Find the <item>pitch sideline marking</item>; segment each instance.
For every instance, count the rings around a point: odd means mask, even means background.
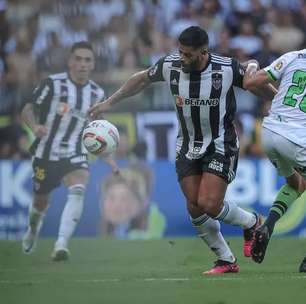
[[[136,279],[131,282],[141,281],[146,282],[166,281],[171,282],[194,281],[206,281],[204,280],[211,281],[234,281],[245,280],[245,278],[239,277],[227,277],[221,276],[223,277],[211,276],[204,276],[197,278],[150,278]],[[0,280],[0,285],[14,285],[37,284],[46,284],[51,282],[47,280],[22,280],[18,281],[6,280]],[[115,278],[113,279],[88,279],[72,280],[67,282],[84,283],[115,283],[127,281],[125,279]],[[306,279],[306,275],[302,276],[290,276],[277,279]],[[256,277],[260,280],[266,277]]]

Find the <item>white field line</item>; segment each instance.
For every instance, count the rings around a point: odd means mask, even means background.
[[[71,283],[93,283],[97,284],[106,283],[131,282],[168,282],[197,281],[241,281],[245,281],[245,277],[228,277],[224,276],[205,276],[197,278],[143,278],[131,280],[127,280],[122,278],[102,279],[83,279],[66,281],[64,282]],[[52,282],[48,280],[0,280],[0,285],[15,285],[38,284],[48,284]],[[291,276],[278,277],[277,280],[286,279],[302,280],[306,280],[306,275],[300,276],[295,275]],[[263,276],[259,276],[261,277],[252,278],[252,280],[261,280],[267,278]]]

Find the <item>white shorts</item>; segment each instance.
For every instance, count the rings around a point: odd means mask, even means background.
[[[279,175],[286,177],[291,176],[295,170],[298,172],[306,179],[306,147],[299,146],[281,135],[263,127],[262,130],[262,142],[263,148],[270,160],[277,169]]]

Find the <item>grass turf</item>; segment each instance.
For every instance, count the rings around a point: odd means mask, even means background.
[[[239,274],[227,274],[219,276],[203,277],[201,273],[212,266],[214,257],[200,240],[193,238],[189,239],[180,238],[151,241],[124,241],[100,239],[73,239],[71,243],[72,256],[69,262],[51,262],[50,257],[54,240],[40,239],[36,253],[28,256],[22,254],[20,250],[20,243],[11,241],[0,241],[0,303],[7,304],[62,304],[97,303],[101,304],[142,303],[153,303],[178,304],[183,303],[232,304],[296,304],[305,303],[306,295],[306,274],[298,273],[298,267],[306,252],[306,240],[287,238],[277,238],[273,239],[268,249],[265,261],[259,265],[246,258],[242,257],[242,239],[238,238],[230,239],[230,244],[238,258],[241,269]]]

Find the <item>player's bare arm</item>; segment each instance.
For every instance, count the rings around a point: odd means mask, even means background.
[[[145,88],[151,83],[148,76],[148,70],[144,70],[134,74],[111,96],[103,102],[95,105],[89,109],[89,113],[90,117],[95,119],[98,115],[110,109],[112,105],[113,105],[125,98],[130,97],[135,95],[141,91]]]
[[[266,71],[262,69],[258,70],[252,63],[250,64],[249,64],[246,70],[243,80],[243,84],[244,88],[250,91],[256,95],[262,97],[272,99],[277,94],[277,90],[271,82],[272,82],[268,75]]]
[[[24,107],[22,111],[21,116],[24,122],[29,126],[36,137],[40,138],[46,135],[48,131],[47,127],[43,125],[37,123],[37,120],[34,109],[33,104],[29,103],[27,103]]]

